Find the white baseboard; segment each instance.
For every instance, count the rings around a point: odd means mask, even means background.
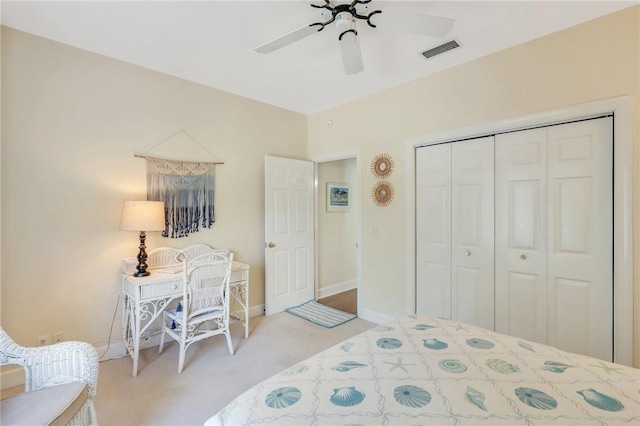
[[[124,356],[128,356],[128,352],[123,342],[119,339],[114,339],[110,345],[106,344],[95,347],[99,357],[100,362],[106,361]],[[24,384],[24,370],[20,367],[15,365],[15,368],[9,368],[0,374],[0,389],[3,390],[22,385]],[[143,338],[140,345],[141,349],[147,349],[159,345],[160,337],[160,330],[154,330]],[[258,305],[249,308],[249,318],[264,315],[264,305]]]
[[[328,286],[318,289],[317,298],[319,299],[350,290],[357,288],[357,280],[352,280],[344,282]]]
[[[382,324],[387,323],[394,320],[395,317],[382,314],[372,311],[364,309],[358,309],[358,318],[377,324]]]
[[[261,305],[254,306],[249,308],[249,317],[252,318],[252,317],[261,316],[265,314],[265,305],[263,304]]]

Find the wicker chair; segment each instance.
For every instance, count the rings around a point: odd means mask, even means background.
[[[71,341],[39,347],[23,347],[15,343],[0,326],[0,366],[17,365],[24,367],[25,379],[25,392],[2,401],[2,424],[44,424],[97,425],[97,419],[93,402],[96,393],[98,373],[98,355],[94,347],[88,343],[75,341]]]
[[[159,353],[163,351],[165,335],[168,335],[180,343],[180,349],[178,365],[178,374],[182,372],[187,348],[193,343],[222,333],[226,338],[230,354],[234,354],[229,328],[230,277],[234,255],[227,250],[213,250],[190,259],[185,253],[178,254],[178,260],[182,263],[183,283],[183,297],[178,307],[163,311],[163,325],[159,349]]]

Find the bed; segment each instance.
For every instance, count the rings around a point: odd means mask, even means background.
[[[205,426],[258,424],[263,425],[344,425],[489,424],[493,425],[538,424],[617,424],[640,425],[640,370],[558,350],[554,348],[472,326],[438,318],[412,315],[362,333],[283,371],[256,385],[238,397],[206,422]]]

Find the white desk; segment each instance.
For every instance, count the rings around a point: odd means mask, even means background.
[[[172,301],[183,296],[183,285],[182,274],[178,273],[172,274],[162,273],[157,270],[150,270],[151,274],[146,277],[135,277],[131,275],[123,275],[122,282],[122,299],[123,305],[122,334],[124,343],[133,361],[132,377],[137,377],[140,344],[141,340],[153,322]],[[234,260],[230,280],[231,294],[234,300],[242,306],[242,313],[235,312],[230,315],[233,320],[242,322],[245,330],[245,338],[248,338],[249,322],[249,311],[248,307],[249,295],[249,265]]]

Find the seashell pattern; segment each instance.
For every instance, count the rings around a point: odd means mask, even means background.
[[[290,376],[302,373],[308,370],[309,368],[307,365],[303,364],[299,364],[291,367],[285,370],[280,373],[281,376]]]
[[[345,342],[345,343],[341,345],[341,349],[345,352],[349,352],[349,351],[353,346],[354,344],[351,342]]]
[[[590,388],[591,389],[586,389],[576,392],[579,394],[585,399],[585,401],[594,407],[607,411],[615,412],[624,410],[624,405],[618,400],[605,394],[599,392],[594,389]]]
[[[414,329],[419,330],[425,330],[433,328],[437,328],[436,327],[431,325],[425,324],[418,324],[414,327],[413,327]]]
[[[346,362],[342,362],[336,366],[332,367],[330,367],[334,370],[341,372],[347,372],[353,369],[361,367],[366,367],[367,365],[368,364],[364,364],[353,361],[344,361]]]
[[[468,385],[465,395],[465,400],[476,406],[482,410],[487,412],[487,409],[484,404],[485,398],[483,393],[469,386]]]
[[[490,349],[495,347],[494,343],[490,341],[478,338],[471,338],[466,340],[466,343],[471,347],[479,349]]]
[[[353,406],[359,404],[364,400],[365,396],[363,392],[357,391],[353,385],[349,387],[345,387],[333,389],[334,393],[331,395],[330,400],[334,405],[345,407]]]
[[[486,361],[486,365],[493,370],[499,373],[504,374],[512,374],[520,371],[519,367],[506,361],[499,359],[492,358]]]
[[[431,394],[423,388],[412,385],[403,385],[395,388],[394,391],[394,397],[398,403],[411,408],[420,408],[426,406],[431,400]]]
[[[384,325],[382,325],[374,328],[375,331],[380,332],[385,332],[392,331],[396,328]]]
[[[380,338],[382,339],[378,339],[376,343],[378,347],[385,349],[396,349],[401,347],[403,343],[399,340],[394,338]]]
[[[567,368],[571,368],[575,366],[573,366],[554,361],[545,361],[545,366],[541,367],[541,369],[555,373],[563,373]]]
[[[423,345],[429,349],[440,350],[444,349],[448,347],[447,343],[434,338],[435,339],[423,339]]]
[[[544,410],[549,410],[557,408],[557,403],[556,399],[549,395],[539,390],[532,388],[524,387],[520,387],[515,389],[515,395],[524,403],[533,408]]]
[[[445,371],[453,373],[461,373],[467,370],[467,366],[463,363],[456,359],[444,359],[438,362],[438,366]]]
[[[518,345],[523,348],[535,353],[536,352],[530,344],[526,342],[518,341]]]
[[[265,399],[265,404],[270,407],[275,409],[279,409],[286,408],[296,403],[300,399],[302,395],[301,391],[297,388],[293,387],[284,387],[273,390],[269,393]]]

